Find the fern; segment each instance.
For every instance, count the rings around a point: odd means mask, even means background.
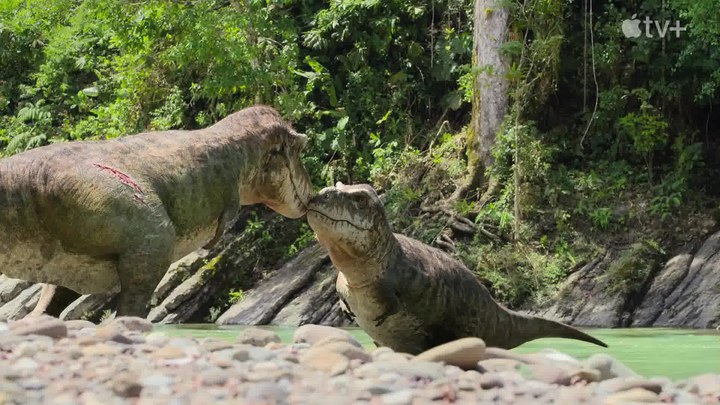
[[[42,99],[35,104],[29,103],[20,109],[17,114],[16,118],[19,122],[24,123],[45,124],[49,124],[51,120],[51,113],[45,109],[42,105]]]
[[[6,148],[5,153],[8,156],[25,151],[45,144],[47,140],[45,133],[36,134],[31,130],[27,131],[21,132],[16,135],[11,137]]]

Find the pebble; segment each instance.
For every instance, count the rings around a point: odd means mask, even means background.
[[[153,330],[153,326],[151,322],[143,318],[131,316],[124,316],[116,318],[110,322],[108,326],[121,326],[125,329],[129,331],[141,332],[145,333]]]
[[[361,348],[361,344],[349,332],[328,326],[320,325],[307,324],[299,327],[294,331],[292,342],[295,343],[308,343],[312,345],[328,337],[336,337],[341,339],[345,339],[350,342]]]
[[[89,321],[85,320],[69,320],[64,322],[69,331],[75,331],[80,330],[86,328],[94,328],[97,326],[96,325]]]
[[[477,363],[477,370],[481,372],[492,372],[509,371],[513,371],[518,369],[524,364],[517,360],[498,358],[483,360]]]
[[[337,352],[320,350],[310,348],[300,359],[300,364],[306,367],[325,372],[331,375],[336,375],[344,373],[349,368],[350,364],[349,359],[343,355]]]
[[[478,363],[483,357],[486,347],[484,341],[478,338],[470,338],[460,339],[440,345],[419,354],[412,361],[423,361],[442,362],[459,367],[465,370],[475,369]]]
[[[103,343],[100,343],[92,345],[86,346],[81,349],[82,356],[94,357],[105,356],[113,356],[119,354],[121,350],[119,347]]]
[[[383,404],[388,405],[411,405],[413,401],[413,391],[409,389],[405,389],[394,392],[384,394],[380,397]]]
[[[146,343],[154,346],[161,347],[165,345],[170,339],[165,333],[159,332],[152,332],[145,336],[145,341]]]
[[[533,379],[551,384],[566,385],[572,385],[578,382],[595,382],[600,380],[600,372],[594,369],[584,369],[580,367],[576,367],[561,361],[560,363],[552,364],[547,362],[529,365],[528,368],[532,375]]]
[[[124,335],[130,331],[126,327],[121,324],[114,323],[110,323],[110,324],[97,327],[95,334],[98,338],[104,341],[113,341],[119,343],[126,344],[130,344],[134,343],[133,340]]]
[[[318,344],[314,345],[310,351],[315,350],[319,351],[334,352],[342,355],[351,360],[359,360],[364,363],[372,361],[372,356],[364,350],[346,341],[333,341],[320,345]]]
[[[151,330],[144,320],[119,318],[100,326],[70,320],[62,325],[71,333],[63,337],[34,334],[16,335],[16,330],[29,327],[27,321],[8,324],[8,333],[0,333],[0,404],[109,405],[265,404],[419,404],[442,403],[468,404],[485,403],[508,404],[630,404],[653,403],[720,404],[720,374],[703,374],[676,383],[664,377],[643,378],[609,356],[599,354],[581,362],[555,350],[519,355],[511,351],[484,347],[479,339],[464,339],[442,345],[415,356],[379,347],[370,353],[347,337],[345,330],[308,325],[298,334],[296,343],[284,345],[266,330],[257,328],[232,342],[209,338],[172,338]],[[34,319],[48,325],[59,322],[47,316]]]
[[[654,403],[658,401],[658,394],[655,393],[642,388],[633,388],[629,390],[616,393],[606,397],[602,404],[607,405],[618,405],[632,403]]]
[[[661,392],[662,387],[659,383],[640,377],[629,377],[625,378],[614,378],[600,382],[597,386],[596,391],[601,394],[610,394],[618,392],[625,391],[635,388],[641,388],[657,394]]]
[[[634,371],[618,360],[604,353],[597,353],[585,360],[584,365],[599,371],[600,375],[600,380],[605,380],[620,377],[637,377],[638,375]]]
[[[280,337],[275,333],[269,330],[251,327],[244,330],[238,335],[237,342],[243,344],[248,344],[254,346],[264,347],[270,343],[280,343],[281,341]]]
[[[139,397],[143,387],[139,382],[138,376],[136,374],[128,372],[121,372],[113,377],[112,382],[112,391],[117,395],[123,398],[132,398]]]
[[[11,333],[18,336],[35,335],[45,336],[56,339],[68,336],[68,329],[64,322],[55,318],[44,316],[39,316],[37,317],[32,317],[10,324]]]

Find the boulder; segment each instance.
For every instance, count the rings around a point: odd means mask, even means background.
[[[622,312],[625,302],[624,298],[616,294],[610,293],[607,282],[601,277],[612,263],[619,255],[614,251],[610,250],[600,255],[569,276],[560,286],[558,296],[550,307],[529,311],[534,315],[556,320],[577,326],[586,326],[599,327],[616,326],[620,324]]]
[[[634,327],[651,327],[666,307],[666,299],[687,275],[690,265],[693,260],[693,255],[688,253],[683,253],[671,258],[653,280],[648,290],[640,304],[634,311],[633,320],[631,325]]]
[[[662,311],[654,322],[652,326],[673,327],[714,328],[720,325],[720,253],[720,232],[717,232],[707,239],[694,256],[687,271],[677,271],[683,278],[665,299]]]
[[[246,292],[244,299],[234,305],[218,318],[217,323],[222,325],[233,324],[256,325],[268,324],[291,299],[310,285],[318,269],[329,260],[327,253],[320,245],[316,245],[302,251],[299,255],[287,263],[265,280],[257,287]]]
[[[30,286],[17,292],[15,296],[1,307],[0,308],[0,321],[14,320],[22,318],[29,314],[33,310],[40,298],[40,292],[42,288],[42,284],[30,284]],[[24,285],[25,282],[5,281],[9,284],[8,289],[16,290],[18,285]]]

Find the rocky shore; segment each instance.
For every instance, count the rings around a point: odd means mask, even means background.
[[[152,324],[140,318],[119,318],[100,326],[84,321],[63,321],[47,316],[0,324],[0,404],[108,405],[119,404],[340,404],[359,403],[395,405],[436,403],[561,404],[607,404],[652,403],[720,404],[720,375],[704,374],[680,382],[662,378],[644,378],[609,356],[599,354],[581,362],[554,350],[522,355],[500,349],[486,347],[480,339],[468,338],[442,345],[416,356],[381,348],[368,352],[346,331],[325,326],[306,325],[297,329],[290,344],[283,344],[274,332],[256,328],[244,330],[234,341],[170,337],[153,329]]]

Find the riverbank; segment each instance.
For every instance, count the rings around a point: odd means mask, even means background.
[[[645,379],[607,355],[596,355],[582,362],[555,351],[521,354],[485,347],[480,339],[466,339],[454,342],[417,356],[396,353],[384,347],[368,352],[346,331],[328,327],[308,325],[296,329],[291,344],[284,344],[275,332],[255,328],[245,329],[234,341],[212,338],[181,338],[154,331],[151,323],[135,318],[120,318],[100,327],[85,321],[62,321],[46,316],[0,325],[0,404],[213,404],[232,403],[255,404],[338,404],[364,402],[376,404],[475,403],[581,403],[616,404],[630,402],[646,402],[720,404],[720,375],[705,374],[677,382],[663,377]]]

